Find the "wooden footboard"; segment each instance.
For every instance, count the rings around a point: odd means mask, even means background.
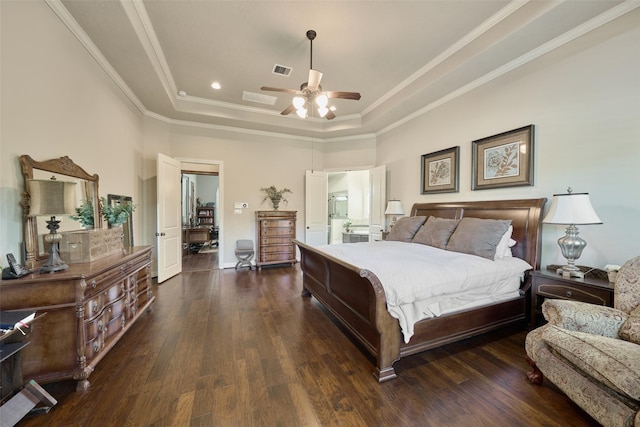
[[[308,296],[312,295],[322,303],[337,319],[376,359],[374,375],[380,382],[397,377],[392,364],[400,358],[401,332],[397,320],[391,317],[387,311],[385,294],[378,278],[368,270],[360,269],[318,251],[306,244],[295,240],[301,252],[301,264],[304,286],[303,295]]]
[[[301,268],[303,272],[303,295],[315,297],[364,347],[377,360],[373,374],[380,382],[396,378],[393,364],[402,357],[463,339],[515,323],[525,324],[528,304],[529,278],[525,281],[517,298],[421,321],[414,326],[414,334],[409,343],[404,343],[399,324],[387,311],[385,293],[377,276],[368,270],[358,268],[322,252],[302,242],[295,240],[301,252]],[[513,227],[513,238],[518,242],[512,249],[513,255],[523,259],[536,269],[540,267],[541,215],[546,199],[511,200],[480,202],[434,203],[414,204],[411,215],[420,215],[459,219],[464,216],[491,219],[511,219]]]

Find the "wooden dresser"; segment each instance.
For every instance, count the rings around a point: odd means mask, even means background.
[[[272,211],[256,211],[256,228],[257,238],[256,265],[259,269],[262,265],[283,264],[289,263],[293,266],[296,261],[296,251],[295,246],[292,241],[296,236],[296,211],[283,211],[276,210]]]
[[[33,379],[40,383],[48,383],[66,379],[78,379],[77,390],[86,390],[89,386],[88,378],[100,361],[128,330],[145,310],[150,310],[155,298],[152,293],[150,265],[151,261],[151,247],[125,248],[122,253],[111,255],[89,263],[69,264],[69,269],[63,272],[48,274],[32,274],[19,279],[0,282],[0,310],[34,310],[38,313],[47,312],[40,321],[34,324],[30,337],[30,344],[22,352],[24,378]]]

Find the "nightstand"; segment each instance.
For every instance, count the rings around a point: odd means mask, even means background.
[[[541,306],[545,298],[552,298],[579,301],[612,307],[614,302],[614,284],[605,279],[591,278],[566,278],[554,272],[545,270],[538,270],[530,273],[532,278],[531,301],[531,324],[533,328],[539,326],[538,322],[544,322],[541,312]]]

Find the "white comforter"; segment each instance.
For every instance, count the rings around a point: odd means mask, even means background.
[[[519,288],[525,271],[532,268],[529,264],[519,258],[507,257],[493,261],[478,256],[443,250],[426,245],[393,241],[326,245],[315,247],[319,250],[360,268],[370,270],[379,278],[385,291],[388,311],[393,317],[398,319],[402,330],[405,342],[409,341],[414,332],[414,324],[420,320],[501,300],[511,299],[519,296]]]

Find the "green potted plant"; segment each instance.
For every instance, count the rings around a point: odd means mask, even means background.
[[[71,218],[79,222],[83,228],[89,229],[94,227],[94,211],[93,206],[91,201],[87,200],[83,200],[80,205],[80,206],[76,208],[76,215],[70,215]]]
[[[107,222],[110,227],[114,226],[118,226],[122,224],[127,221],[128,217],[132,214],[136,207],[136,205],[122,201],[118,203],[112,205],[108,204],[106,199],[102,196],[100,200],[102,207],[102,216]]]
[[[284,189],[279,190],[273,185],[269,187],[260,188],[260,190],[265,193],[265,197],[263,198],[262,203],[268,199],[270,199],[272,203],[274,210],[278,210],[280,202],[288,203],[288,200],[284,196],[285,193],[292,193],[292,191],[287,188],[282,188]]]

